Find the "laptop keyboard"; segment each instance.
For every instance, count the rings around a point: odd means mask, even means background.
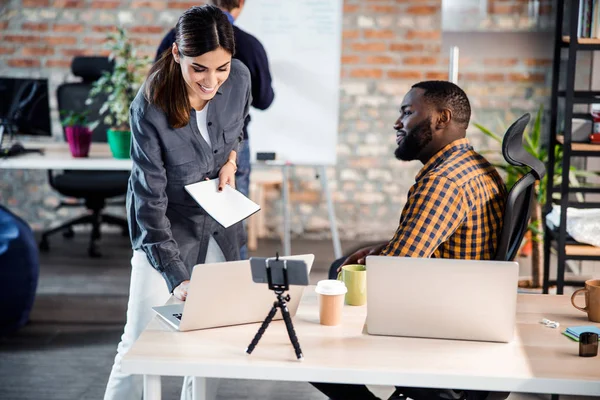
[[[181,320],[182,316],[182,313],[176,313],[172,315],[179,320]]]

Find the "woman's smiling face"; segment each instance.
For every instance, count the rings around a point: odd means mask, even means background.
[[[228,79],[230,71],[232,54],[220,47],[215,50],[205,53],[197,57],[188,57],[180,55],[176,44],[173,44],[173,55],[176,61],[180,64],[183,77],[186,83],[188,94],[192,107],[198,107],[203,108],[207,101],[211,100],[215,95],[219,87]]]

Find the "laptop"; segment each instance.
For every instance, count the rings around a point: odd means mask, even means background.
[[[264,320],[276,299],[276,295],[269,289],[267,284],[259,284],[253,282],[249,260],[208,264],[197,264],[193,269],[186,301],[176,304],[153,307],[154,311],[176,330],[187,331],[260,322]],[[291,298],[287,304],[291,317],[295,315],[304,290],[304,286],[290,286],[289,294]],[[280,257],[281,259],[303,260],[310,272],[314,259],[314,254]],[[274,319],[282,319],[279,309]]]
[[[382,256],[370,256],[366,258],[367,280],[367,333],[375,335],[400,336],[500,342],[511,342],[515,327],[518,276],[518,266],[516,262],[394,257]]]

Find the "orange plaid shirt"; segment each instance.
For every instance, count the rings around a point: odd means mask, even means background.
[[[416,182],[409,191],[407,202],[402,212],[399,226],[393,238],[383,250],[380,255],[427,258],[476,259],[488,260],[494,258],[501,228],[507,193],[504,183],[495,168],[482,156],[473,150],[467,139],[460,139],[449,144],[441,150],[425,164],[416,177]]]

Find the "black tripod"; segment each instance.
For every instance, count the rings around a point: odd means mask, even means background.
[[[288,291],[289,287],[286,263],[284,259],[283,278],[283,284],[273,284],[271,269],[269,265],[269,259],[266,262],[266,267],[269,289],[274,291],[277,296],[277,301],[274,302],[270,311],[250,344],[246,350],[246,354],[251,354],[274,317],[279,307],[287,329],[288,335],[293,346],[298,360],[303,360],[303,355],[292,322],[287,306],[287,303],[290,299],[289,293],[284,296],[284,292]],[[278,254],[275,261],[279,261]]]

